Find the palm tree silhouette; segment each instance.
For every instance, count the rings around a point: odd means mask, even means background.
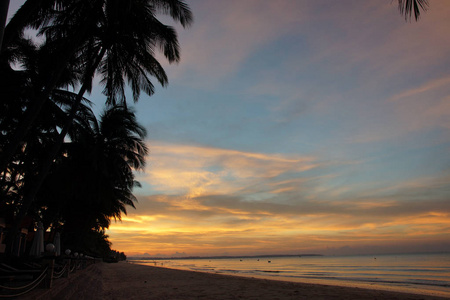
[[[143,169],[145,162],[145,156],[148,151],[144,141],[146,131],[137,121],[133,112],[123,106],[110,107],[105,111],[98,121],[93,114],[81,124],[75,134],[71,136],[71,141],[64,144],[64,153],[53,167],[52,171],[46,179],[34,205],[36,211],[46,206],[46,213],[45,218],[48,224],[64,223],[64,234],[66,241],[71,243],[73,247],[80,247],[85,237],[91,234],[92,229],[98,232],[109,227],[112,218],[121,220],[121,215],[127,213],[127,206],[134,207],[135,198],[132,193],[133,187],[140,185],[135,181],[133,170]]]
[[[150,95],[155,91],[149,77],[155,77],[163,86],[167,84],[167,77],[163,69],[153,55],[159,48],[170,63],[179,61],[179,48],[176,33],[172,27],[164,25],[156,19],[155,13],[160,12],[168,14],[185,26],[189,25],[192,21],[192,15],[187,6],[182,1],[170,0],[137,0],[129,1],[107,0],[85,1],[87,0],[69,1],[62,0],[64,9],[55,11],[54,15],[48,15],[38,24],[47,24],[51,21],[51,26],[43,27],[42,32],[46,37],[46,41],[50,49],[62,49],[63,54],[58,61],[56,69],[50,77],[54,82],[46,83],[44,91],[37,99],[41,108],[45,100],[42,96],[50,90],[54,88],[54,84],[60,77],[68,58],[73,59],[74,54],[83,61],[82,70],[81,86],[65,124],[62,129],[56,142],[43,162],[33,185],[24,195],[21,208],[17,215],[13,231],[17,230],[20,223],[29,209],[53,162],[71,126],[85,92],[90,91],[94,74],[98,70],[105,85],[104,93],[107,97],[107,103],[118,104],[125,104],[124,82],[126,78],[132,88],[134,101],[138,100],[141,89]],[[9,161],[14,153],[11,149],[17,141],[22,140],[25,132],[21,131],[2,156],[2,163]],[[21,130],[29,126],[31,117],[27,125],[23,125]],[[73,41],[78,42],[74,46]]]
[[[8,164],[6,169],[0,172],[0,182],[1,186],[0,195],[0,215],[8,218],[8,223],[12,223],[23,201],[23,196],[39,176],[39,167],[58,137],[59,131],[65,122],[76,95],[66,90],[55,88],[44,105],[42,113],[38,116],[34,125],[29,131],[19,149]],[[12,61],[20,62],[20,67],[17,71],[9,68],[0,82],[3,97],[0,103],[0,148],[9,142],[10,135],[4,133],[12,132],[20,120],[23,108],[29,105],[37,91],[41,89],[47,71],[46,66],[51,63],[51,55],[44,46],[39,47],[24,38],[11,49],[7,49],[12,52],[1,57]],[[77,81],[78,72],[75,68],[67,69],[61,74],[60,81],[57,87],[64,87],[72,85]],[[72,131],[76,129],[83,122],[82,118],[91,111],[85,104],[87,100],[83,98],[74,120],[75,126]],[[10,250],[14,239],[14,231],[11,230],[8,236],[8,250]],[[76,64],[71,64],[67,67],[76,67]]]
[[[106,84],[107,102],[115,102],[115,95],[121,95],[123,101],[123,76],[128,78],[136,102],[141,88],[148,94],[153,94],[153,87],[148,76],[154,76],[163,86],[167,84],[167,78],[162,68],[153,55],[159,48],[170,62],[179,62],[179,53],[177,37],[174,29],[159,22],[155,17],[156,13],[168,14],[184,27],[192,23],[192,13],[183,1],[173,0],[135,0],[131,1],[103,0],[28,0],[16,14],[6,28],[5,35],[11,42],[27,25],[40,29],[52,46],[56,48],[52,72],[47,78],[45,87],[28,108],[10,143],[3,150],[0,157],[0,169],[3,169],[10,160],[39,113],[44,103],[58,81],[62,71],[75,54],[85,59],[82,65],[86,67],[79,92],[81,98],[92,86],[92,79],[97,69],[103,75],[108,73]],[[105,55],[108,57],[108,64],[102,61]],[[36,2],[41,5],[36,10]],[[76,103],[73,110],[76,111]]]
[[[16,203],[20,203],[23,190],[28,187],[27,181],[31,182],[38,170],[36,168],[58,135],[58,131],[63,125],[75,96],[66,90],[54,89],[45,103],[43,112],[39,115],[35,124],[25,137],[20,149],[9,163],[4,171],[0,172],[1,176],[1,199],[4,200],[13,195]],[[2,57],[9,57],[13,61],[20,61],[20,70],[7,69],[6,75],[0,82],[3,97],[0,103],[0,147],[3,148],[9,141],[10,135],[6,134],[12,131],[18,126],[23,108],[29,105],[37,91],[42,87],[42,80],[47,75],[45,66],[51,63],[51,55],[46,51],[25,39],[21,40],[12,50],[10,54]],[[58,86],[63,87],[73,84],[76,80],[76,70],[65,70]],[[84,104],[87,100],[83,98],[84,102],[80,106],[79,113],[76,117],[76,122],[88,109]]]

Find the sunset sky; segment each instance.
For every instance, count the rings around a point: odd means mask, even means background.
[[[450,1],[430,0],[430,8],[418,21],[406,22],[397,9],[397,1],[387,0],[358,1],[300,0],[186,0],[194,14],[195,22],[188,30],[177,27],[181,46],[181,61],[177,66],[164,63],[170,82],[167,88],[158,87],[154,97],[142,96],[135,108],[139,120],[147,128],[150,153],[145,171],[136,175],[143,188],[134,190],[139,202],[120,222],[113,223],[108,231],[114,249],[125,251],[127,255],[235,255],[312,253],[337,254],[450,251],[450,33]],[[99,87],[88,98],[96,103],[95,110],[100,111],[105,100]],[[12,0],[11,9],[19,3]]]

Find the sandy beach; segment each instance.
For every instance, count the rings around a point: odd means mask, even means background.
[[[369,299],[373,300],[377,299],[418,300],[447,299],[442,297],[401,293],[395,292],[357,288],[303,283],[296,283],[205,273],[170,269],[166,268],[145,266],[122,262],[121,263],[111,264],[102,263],[93,265],[70,276],[70,278],[56,280],[52,289],[48,290],[36,290],[22,299],[176,299],[268,299],[338,299]]]

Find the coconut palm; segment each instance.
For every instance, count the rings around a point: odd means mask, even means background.
[[[34,97],[42,87],[42,80],[47,75],[45,66],[51,63],[51,54],[42,48],[35,45],[29,40],[23,39],[14,48],[8,50],[14,50],[8,56],[12,62],[19,63],[20,69],[14,70],[7,65],[4,70],[5,75],[0,82],[0,88],[3,96],[0,105],[0,148],[4,148],[10,141],[12,133],[18,125],[21,119],[24,107],[27,107]],[[20,151],[17,151],[14,159],[9,162],[7,169],[3,169],[0,173],[3,179],[9,174],[15,174],[17,170],[17,166],[23,162],[23,155],[33,156],[33,153],[29,151],[37,142],[42,144],[46,141],[49,141],[57,136],[59,127],[63,126],[67,111],[73,101],[72,95],[63,90],[55,89],[50,96],[48,101],[44,104],[44,112],[39,116],[37,121],[21,145]],[[78,73],[75,69],[65,71],[61,79],[60,87],[72,86],[77,79],[76,77]],[[82,111],[86,108],[81,105]],[[3,189],[4,192],[9,189]],[[37,151],[34,156],[38,155]],[[2,188],[6,187],[2,184]]]
[[[19,150],[15,152],[13,159],[0,172],[0,204],[1,216],[14,215],[22,204],[24,194],[34,183],[39,174],[39,166],[58,136],[60,128],[64,125],[69,110],[77,95],[64,90],[54,89],[45,103],[43,111],[38,117],[34,125],[25,137]],[[0,88],[2,92],[2,100],[0,104],[0,147],[2,148],[10,142],[11,134],[19,124],[22,116],[23,109],[28,106],[36,94],[41,90],[48,72],[46,66],[52,63],[52,54],[45,44],[39,47],[27,39],[20,39],[19,43],[5,52],[2,58],[11,63],[15,63],[21,68],[14,70],[3,60],[3,76],[0,82]],[[73,85],[79,81],[78,75],[80,74],[76,63],[67,64],[71,69],[65,69],[60,76],[60,81],[57,86],[62,88]],[[85,112],[87,108],[82,102],[75,118],[75,125]],[[14,240],[9,236],[8,241]]]
[[[144,142],[145,130],[136,120],[134,113],[124,107],[110,107],[101,117],[99,122],[92,114],[88,122],[91,125],[79,127],[76,134],[71,136],[71,141],[64,145],[64,154],[53,167],[37,197],[37,201],[34,203],[36,211],[44,207],[43,217],[47,220],[47,224],[60,222],[64,224],[64,235],[76,244],[81,242],[92,230],[100,231],[110,226],[111,218],[120,219],[127,211],[127,206],[134,207],[135,198],[132,193],[133,187],[140,185],[134,179],[133,170],[138,170],[143,168],[145,164],[145,156],[148,150]]]
[[[190,25],[193,16],[187,6],[182,1],[172,0],[135,0],[131,1],[103,0],[92,1],[78,0],[65,2],[64,9],[56,10],[53,16],[43,23],[51,25],[42,28],[41,32],[45,34],[47,43],[58,48],[65,45],[67,40],[81,42],[72,53],[83,60],[83,77],[81,86],[66,123],[60,132],[58,140],[49,152],[47,158],[43,163],[35,183],[24,196],[21,209],[17,215],[16,225],[21,222],[32,203],[50,168],[53,161],[59,150],[70,127],[84,93],[92,88],[92,79],[97,69],[102,76],[108,103],[117,104],[117,101],[125,105],[126,101],[124,94],[125,79],[127,79],[133,91],[134,100],[137,101],[141,90],[150,95],[154,92],[150,77],[155,77],[163,86],[167,84],[167,77],[163,69],[153,55],[159,48],[170,63],[179,61],[179,48],[176,34],[174,29],[159,22],[156,18],[155,13],[160,12],[169,14],[183,26]],[[57,74],[49,77],[54,79],[59,77],[62,70],[57,70]],[[8,152],[2,159],[10,157],[14,152]],[[47,84],[44,91],[50,89],[51,84]],[[63,49],[62,53],[69,53]]]
[[[183,1],[173,0],[135,0],[131,1],[101,0],[92,1],[82,0],[73,1],[63,0],[28,0],[11,21],[6,30],[10,37],[16,36],[27,24],[39,29],[58,49],[52,75],[47,77],[47,83],[45,87],[29,108],[11,142],[1,154],[0,159],[0,168],[4,167],[14,154],[25,134],[29,129],[42,108],[43,102],[54,87],[64,67],[73,55],[77,55],[77,51],[84,51],[86,73],[79,92],[80,98],[85,92],[90,90],[95,71],[99,65],[103,68],[102,74],[108,73],[110,77],[107,84],[108,101],[115,102],[115,95],[123,96],[123,78],[120,82],[120,76],[112,77],[112,69],[105,71],[105,64],[100,65],[103,58],[109,52],[114,50],[116,54],[122,50],[135,52],[134,57],[129,57],[136,65],[126,70],[120,69],[121,75],[127,77],[131,84],[136,102],[141,88],[149,94],[153,94],[153,87],[148,76],[154,76],[163,85],[167,84],[167,79],[163,70],[154,57],[155,47],[159,47],[170,62],[179,61],[178,43],[175,32],[171,27],[165,26],[156,20],[155,13],[167,14],[184,26],[189,25],[192,21],[192,14],[188,7]],[[123,61],[111,60],[112,54],[107,68],[112,66],[113,61],[123,64]],[[123,48],[123,42],[131,43],[127,48]],[[138,52],[153,55],[136,56]],[[39,10],[34,7],[38,1],[41,5]],[[137,45],[137,40],[143,38],[139,48]],[[122,103],[125,97],[121,97]]]

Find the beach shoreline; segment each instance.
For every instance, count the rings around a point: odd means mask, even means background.
[[[189,258],[148,260],[150,259],[130,259],[129,262],[152,266],[161,266],[180,270],[197,271],[211,273],[272,280],[349,287],[355,287],[367,289],[375,289],[413,294],[419,294],[445,297],[450,299],[449,274],[448,264],[450,257],[446,254],[409,254],[397,255],[381,255],[376,258],[365,255],[356,256],[284,257],[279,256],[265,257],[255,257],[243,258],[239,257],[221,258]]]
[[[210,273],[215,274],[229,276],[242,277],[258,279],[263,280],[287,282],[303,284],[334,286],[344,287],[351,288],[357,288],[371,290],[379,290],[389,292],[397,292],[406,294],[410,294],[428,296],[436,296],[441,297],[445,299],[450,299],[450,292],[445,291],[441,291],[437,288],[434,290],[420,289],[410,286],[387,284],[380,283],[362,282],[357,282],[355,281],[351,282],[340,280],[326,279],[322,279],[300,278],[300,279],[281,277],[272,277],[268,278],[263,276],[255,275],[248,275],[242,274],[238,275],[234,275],[218,273]]]
[[[122,262],[110,264],[102,263],[96,264],[78,272],[70,278],[56,281],[53,289],[45,291],[37,291],[25,299],[200,299],[259,299],[263,300],[276,299],[359,299],[363,300],[367,299],[428,300],[441,300],[449,298],[430,295],[402,293],[394,291],[312,283],[304,283],[273,280],[181,270],[162,267],[147,266],[131,263]]]

